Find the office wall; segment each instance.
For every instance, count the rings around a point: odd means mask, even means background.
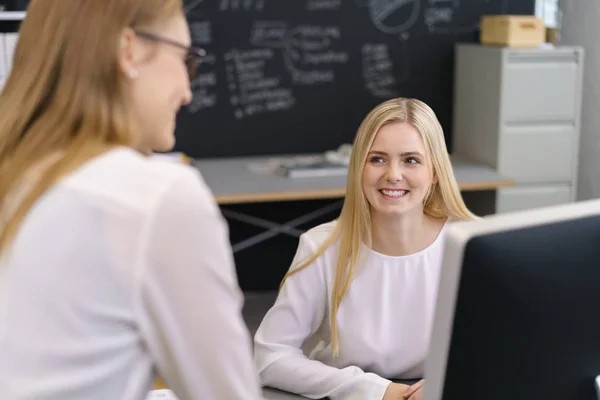
[[[586,200],[594,198],[600,198],[600,39],[600,0],[561,0],[562,18],[562,24],[560,44],[565,45],[581,45],[585,48],[586,58],[584,69],[584,77],[582,107],[582,118],[578,190],[578,200]]]

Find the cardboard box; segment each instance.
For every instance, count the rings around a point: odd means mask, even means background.
[[[494,45],[512,47],[537,47],[543,44],[546,38],[546,29],[542,20],[536,16],[522,15],[487,15],[481,17],[481,27],[480,42],[485,45]]]
[[[546,42],[551,43],[556,46],[559,44],[560,38],[560,32],[557,28],[547,27],[546,32],[547,32],[546,37]]]

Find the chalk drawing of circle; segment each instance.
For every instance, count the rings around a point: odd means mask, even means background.
[[[409,30],[417,21],[420,13],[420,0],[369,0],[369,14],[372,21],[379,30],[385,33],[394,34]]]

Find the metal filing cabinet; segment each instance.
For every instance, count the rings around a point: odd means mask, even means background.
[[[567,47],[524,49],[484,46],[477,44],[458,44],[456,48],[455,69],[453,141],[453,152],[489,165],[516,182],[516,186],[498,189],[496,200],[496,213],[541,207],[575,201],[576,192],[580,128],[581,100],[584,53],[582,47]]]

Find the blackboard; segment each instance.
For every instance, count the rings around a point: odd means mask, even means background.
[[[193,41],[209,52],[201,64],[202,74],[191,83],[194,94],[194,101],[181,111],[177,118],[176,149],[198,158],[322,152],[352,141],[362,119],[376,104],[396,96],[415,97],[428,103],[435,111],[445,131],[447,145],[451,151],[454,47],[456,42],[478,42],[480,15],[499,14],[534,14],[535,0],[186,0],[186,12]]]
[[[29,0],[0,0],[0,8],[1,8],[5,11],[25,11],[29,2]]]

